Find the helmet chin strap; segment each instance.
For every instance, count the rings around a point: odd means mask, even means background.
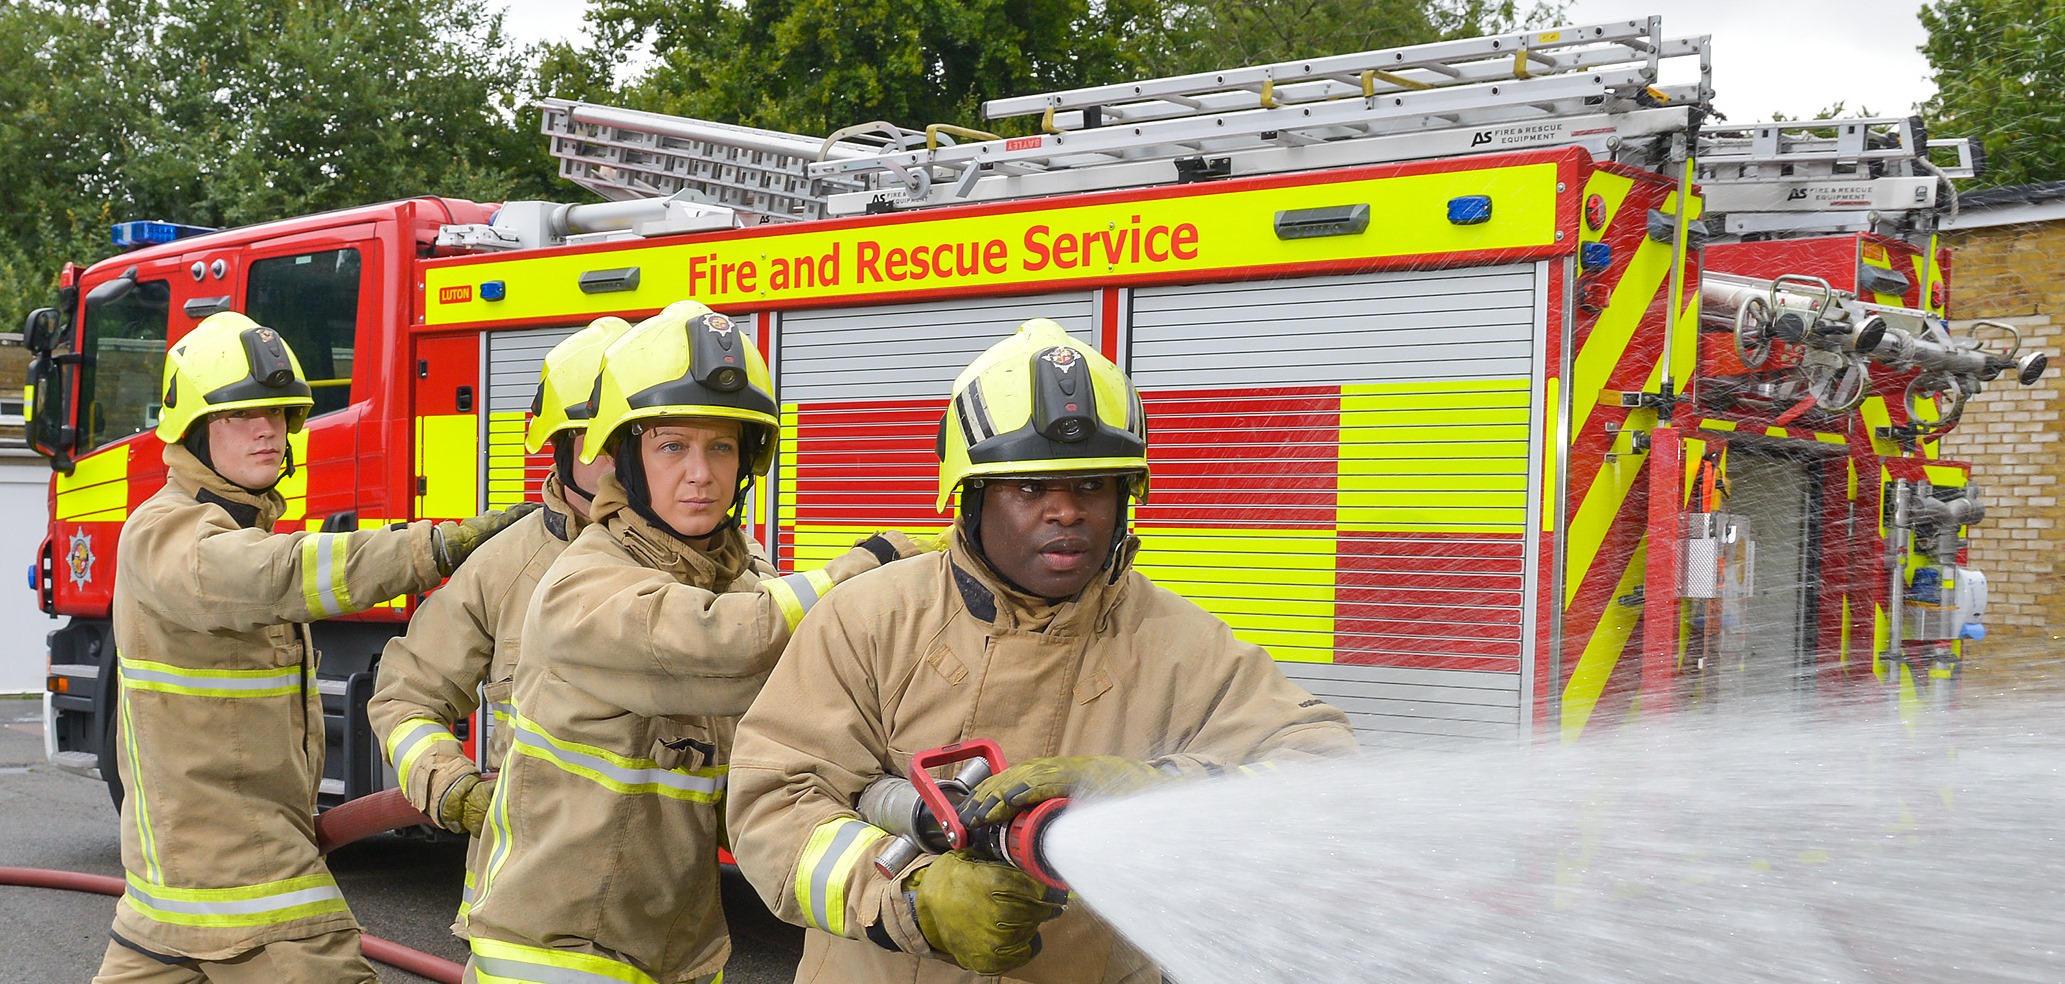
[[[579,485],[574,476],[575,457],[572,440],[564,432],[552,435],[555,471],[563,487],[592,502],[595,497],[594,492]]]

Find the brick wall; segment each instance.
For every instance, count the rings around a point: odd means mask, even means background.
[[[2051,357],[2051,366],[2035,385],[2024,387],[2004,375],[1969,404],[1958,427],[1942,443],[1943,457],[1971,461],[1987,510],[1987,522],[1972,531],[1969,559],[1990,578],[1989,638],[1967,646],[1968,683],[1987,689],[2038,682],[2051,687],[2065,681],[2065,507],[2060,504],[2065,495],[2065,420],[2065,379],[2065,220],[1946,233],[1943,242],[1953,250],[1950,313],[1958,330],[1973,318],[2011,323],[2022,332],[2024,346],[2037,346]]]

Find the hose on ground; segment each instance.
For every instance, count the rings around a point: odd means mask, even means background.
[[[459,984],[463,970],[460,965],[378,937],[362,934],[362,947],[365,957],[443,984]],[[10,867],[0,867],[0,885],[64,890],[118,896],[124,894],[125,884],[121,878],[57,870]]]

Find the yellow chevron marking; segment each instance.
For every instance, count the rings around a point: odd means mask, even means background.
[[[1563,693],[1561,719],[1561,738],[1565,743],[1575,741],[1582,733],[1637,622],[1641,609],[1620,604],[1617,600],[1608,604],[1598,623],[1585,642],[1582,654]],[[1637,547],[1615,589],[1615,600],[1630,593],[1642,583],[1646,567],[1646,537]]]

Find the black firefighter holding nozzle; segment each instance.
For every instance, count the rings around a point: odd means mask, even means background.
[[[1133,571],[1128,503],[1147,495],[1146,423],[1138,394],[1114,364],[1048,320],[1036,318],[977,358],[957,379],[939,435],[941,512],[958,490],[960,509],[947,551],[889,565],[830,597],[802,626],[741,726],[731,769],[729,823],[740,868],[781,918],[810,928],[797,980],[842,984],[972,982],[981,974],[1028,982],[1150,982],[1160,971],[1103,923],[1024,872],[965,850],[907,856],[886,875],[873,863],[898,840],[860,817],[858,798],[884,775],[908,777],[913,753],[976,739],[994,740],[1011,765],[975,786],[960,816],[976,828],[994,825],[1056,797],[1118,793],[1179,779],[1355,752],[1346,717],[1287,680],[1262,648],[1237,640],[1225,623]]]

